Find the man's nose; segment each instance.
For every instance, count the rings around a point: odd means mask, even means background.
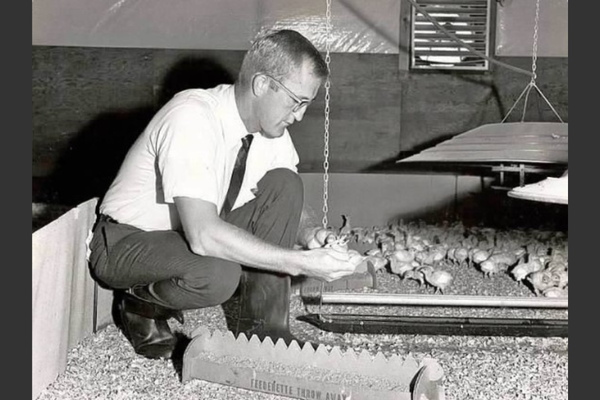
[[[307,108],[305,105],[304,107],[302,107],[298,110],[294,112],[292,112],[293,115],[296,120],[296,121],[300,122],[302,120]]]

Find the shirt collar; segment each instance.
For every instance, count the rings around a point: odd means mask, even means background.
[[[222,105],[220,111],[221,113],[222,123],[224,130],[225,139],[230,147],[236,147],[241,143],[241,139],[249,133],[246,128],[242,120],[235,100],[234,85],[229,85],[224,88]]]

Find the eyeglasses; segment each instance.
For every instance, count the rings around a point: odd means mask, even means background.
[[[264,74],[266,76],[271,79],[271,80],[275,85],[283,90],[295,103],[291,111],[295,113],[302,109],[304,107],[306,107],[311,104],[312,100],[302,100],[290,90],[282,83],[278,80],[270,75]],[[271,86],[276,92],[277,90]]]

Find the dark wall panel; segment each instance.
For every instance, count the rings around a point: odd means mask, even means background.
[[[382,161],[397,156],[400,145],[401,83],[398,78],[397,55],[332,54],[331,70],[330,133],[330,162],[331,170],[337,172],[358,172]],[[300,170],[307,172],[322,171],[324,139],[324,89],[322,89],[318,100],[308,111],[303,122],[289,128],[301,158]]]
[[[33,160],[34,195],[42,193],[75,203],[103,193],[114,176],[128,147],[143,129],[156,110],[176,92],[191,87],[208,88],[220,83],[232,82],[237,74],[244,54],[240,51],[220,51],[32,46]],[[388,171],[394,160],[485,123],[500,121],[529,81],[528,77],[500,67],[486,73],[405,72],[398,69],[398,55],[334,53],[331,64],[332,72],[330,138],[330,164],[332,172]],[[291,126],[290,131],[301,158],[300,172],[319,172],[323,170],[324,92],[323,88],[301,123]],[[560,58],[538,59],[538,85],[566,121],[568,114],[568,60]],[[549,109],[536,98],[531,100],[528,120],[555,120]],[[503,60],[529,70],[532,61],[523,57]],[[520,111],[513,113],[511,120],[520,119]]]
[[[171,50],[57,47],[34,46],[32,52],[33,158],[33,197],[51,201],[74,203],[102,194],[113,179],[128,148],[142,131],[157,109],[176,92],[191,87],[211,87],[219,83],[232,82],[241,64],[242,52],[183,51]]]
[[[54,166],[56,158],[63,152],[84,127],[108,112],[120,112],[138,107],[152,101],[153,55],[151,51],[136,49],[132,49],[126,52],[110,49],[87,49],[34,47],[32,55],[33,146],[33,167],[34,175],[42,175]]]

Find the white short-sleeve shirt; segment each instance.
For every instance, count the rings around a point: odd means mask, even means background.
[[[227,192],[236,157],[241,145],[241,139],[248,133],[241,119],[235,102],[233,85],[221,85],[209,90],[191,89],[179,93],[157,113],[129,151],[115,179],[106,194],[100,207],[100,212],[110,216],[121,223],[129,224],[144,230],[177,230],[182,227],[172,198],[180,196],[201,199],[215,204],[220,213]],[[297,173],[299,158],[287,129],[280,138],[269,139],[256,132],[248,156],[244,180],[233,209],[238,208],[254,198],[252,191],[263,176],[270,170],[277,168],[287,168]]]

